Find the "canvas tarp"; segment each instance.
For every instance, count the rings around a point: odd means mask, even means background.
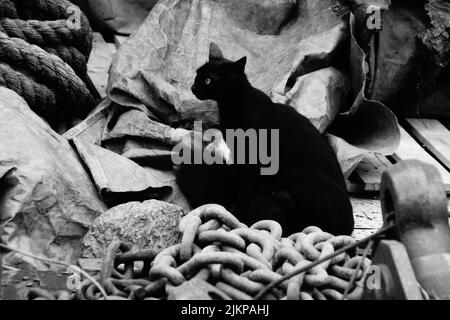
[[[188,126],[195,120],[203,120],[205,127],[218,122],[217,106],[211,101],[202,102],[196,99],[190,90],[198,67],[208,61],[210,43],[216,43],[228,59],[235,60],[247,55],[248,61],[246,71],[252,84],[270,95],[274,100],[295,105],[297,101],[310,103],[309,107],[299,110],[314,121],[318,128],[325,130],[337,114],[349,108],[349,95],[353,90],[355,97],[351,114],[345,118],[346,126],[355,126],[353,119],[358,120],[358,126],[372,128],[361,133],[352,131],[345,139],[329,134],[330,142],[335,148],[344,172],[348,175],[366,152],[392,153],[399,143],[399,132],[397,122],[393,113],[381,103],[375,103],[374,110],[369,110],[357,96],[361,88],[351,88],[351,75],[341,67],[341,61],[348,55],[350,35],[348,20],[339,18],[331,9],[335,1],[246,0],[225,1],[211,0],[161,0],[156,4],[143,24],[120,49],[112,64],[108,87],[109,97],[125,111],[130,108],[140,111],[142,116],[171,127]],[[361,71],[360,77],[364,77],[361,60],[359,66],[351,66]],[[132,125],[127,125],[131,137]],[[318,98],[312,99],[315,94]]]
[[[107,210],[106,205],[101,201],[88,173],[67,141],[55,132],[27,106],[26,102],[15,93],[5,88],[0,88],[0,221],[3,231],[1,236],[3,241],[14,248],[33,254],[67,262],[74,263],[81,253],[81,240],[92,224],[95,218]],[[23,258],[30,264],[40,269],[53,267],[30,258]],[[9,254],[5,258],[5,263],[12,266],[21,261],[17,256]]]

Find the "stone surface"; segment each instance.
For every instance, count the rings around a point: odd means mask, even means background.
[[[180,234],[178,230],[178,224],[184,213],[180,207],[156,200],[150,200],[143,202],[132,202],[115,207],[109,210],[95,221],[91,229],[86,235],[83,240],[83,245],[84,249],[83,258],[101,258],[105,250],[111,242],[118,239],[131,245],[133,250],[137,250],[145,248],[162,249],[173,245],[179,243],[180,239]]]

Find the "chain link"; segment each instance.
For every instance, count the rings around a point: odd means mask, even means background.
[[[282,227],[276,222],[267,220],[258,222],[248,228],[222,207],[217,205],[206,205],[194,210],[182,219],[179,226],[182,236],[181,243],[158,252],[151,250],[132,252],[127,245],[116,241],[109,246],[104,257],[100,282],[111,300],[142,300],[167,299],[169,291],[193,279],[199,279],[210,283],[231,299],[250,300],[270,284],[300,268],[331,255],[336,251],[348,245],[355,244],[356,240],[348,236],[334,236],[316,227],[309,227],[286,238],[282,238]],[[263,296],[263,299],[292,300],[339,300],[348,292],[346,298],[352,300],[362,299],[363,282],[371,264],[369,259],[360,256],[352,257],[345,252],[310,268],[307,272],[296,275],[273,288]],[[60,293],[50,294],[44,291],[30,291],[29,299],[80,299],[93,300],[104,299],[96,286],[91,281],[84,281],[80,291],[70,295]],[[356,278],[354,285],[349,288],[352,278]],[[136,267],[139,261],[142,268]]]

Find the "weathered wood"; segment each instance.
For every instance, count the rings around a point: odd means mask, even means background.
[[[355,229],[379,229],[383,224],[381,206],[380,200],[376,198],[358,197],[351,197],[351,202],[353,206],[353,209],[355,221]]]
[[[109,74],[109,70],[112,60],[114,56],[117,51],[115,44],[110,43],[106,43],[101,34],[99,33],[94,33],[93,47],[88,63],[88,75],[98,92],[102,98],[106,97],[106,90]]]
[[[417,159],[430,164],[434,165],[438,170],[442,176],[447,193],[450,193],[450,175],[449,171],[445,168],[429,154],[406,132],[406,130],[401,127],[400,129],[401,133],[401,140],[400,145],[393,155],[393,158],[398,161],[409,159]]]
[[[359,240],[373,233],[383,226],[383,221],[380,201],[376,198],[358,197],[352,195],[351,201],[353,208],[355,223],[355,229],[353,235],[357,240]]]
[[[407,122],[410,126],[410,130],[414,135],[424,146],[427,149],[448,169],[450,169],[450,132],[440,121],[433,119],[407,119]]]
[[[380,187],[381,177],[384,171],[388,170],[392,166],[391,162],[384,156],[380,154],[373,154],[366,156],[363,160],[358,166],[355,171],[361,180],[363,184],[362,188],[364,192],[371,191],[379,191]]]

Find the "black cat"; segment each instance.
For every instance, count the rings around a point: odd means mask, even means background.
[[[250,84],[245,73],[246,57],[234,62],[224,59],[217,47],[212,46],[210,61],[198,69],[192,91],[199,100],[214,100],[218,103],[221,129],[279,129],[279,172],[271,176],[261,175],[262,164],[250,165],[226,165],[185,167],[178,176],[181,188],[195,205],[214,202],[225,205],[244,223],[251,224],[259,220],[270,219],[276,220],[283,226],[284,234],[288,235],[300,231],[305,227],[315,225],[332,234],[351,234],[354,227],[352,208],[347,192],[344,178],[335,154],[327,141],[308,119],[303,116],[290,106],[274,103],[267,95]]]

